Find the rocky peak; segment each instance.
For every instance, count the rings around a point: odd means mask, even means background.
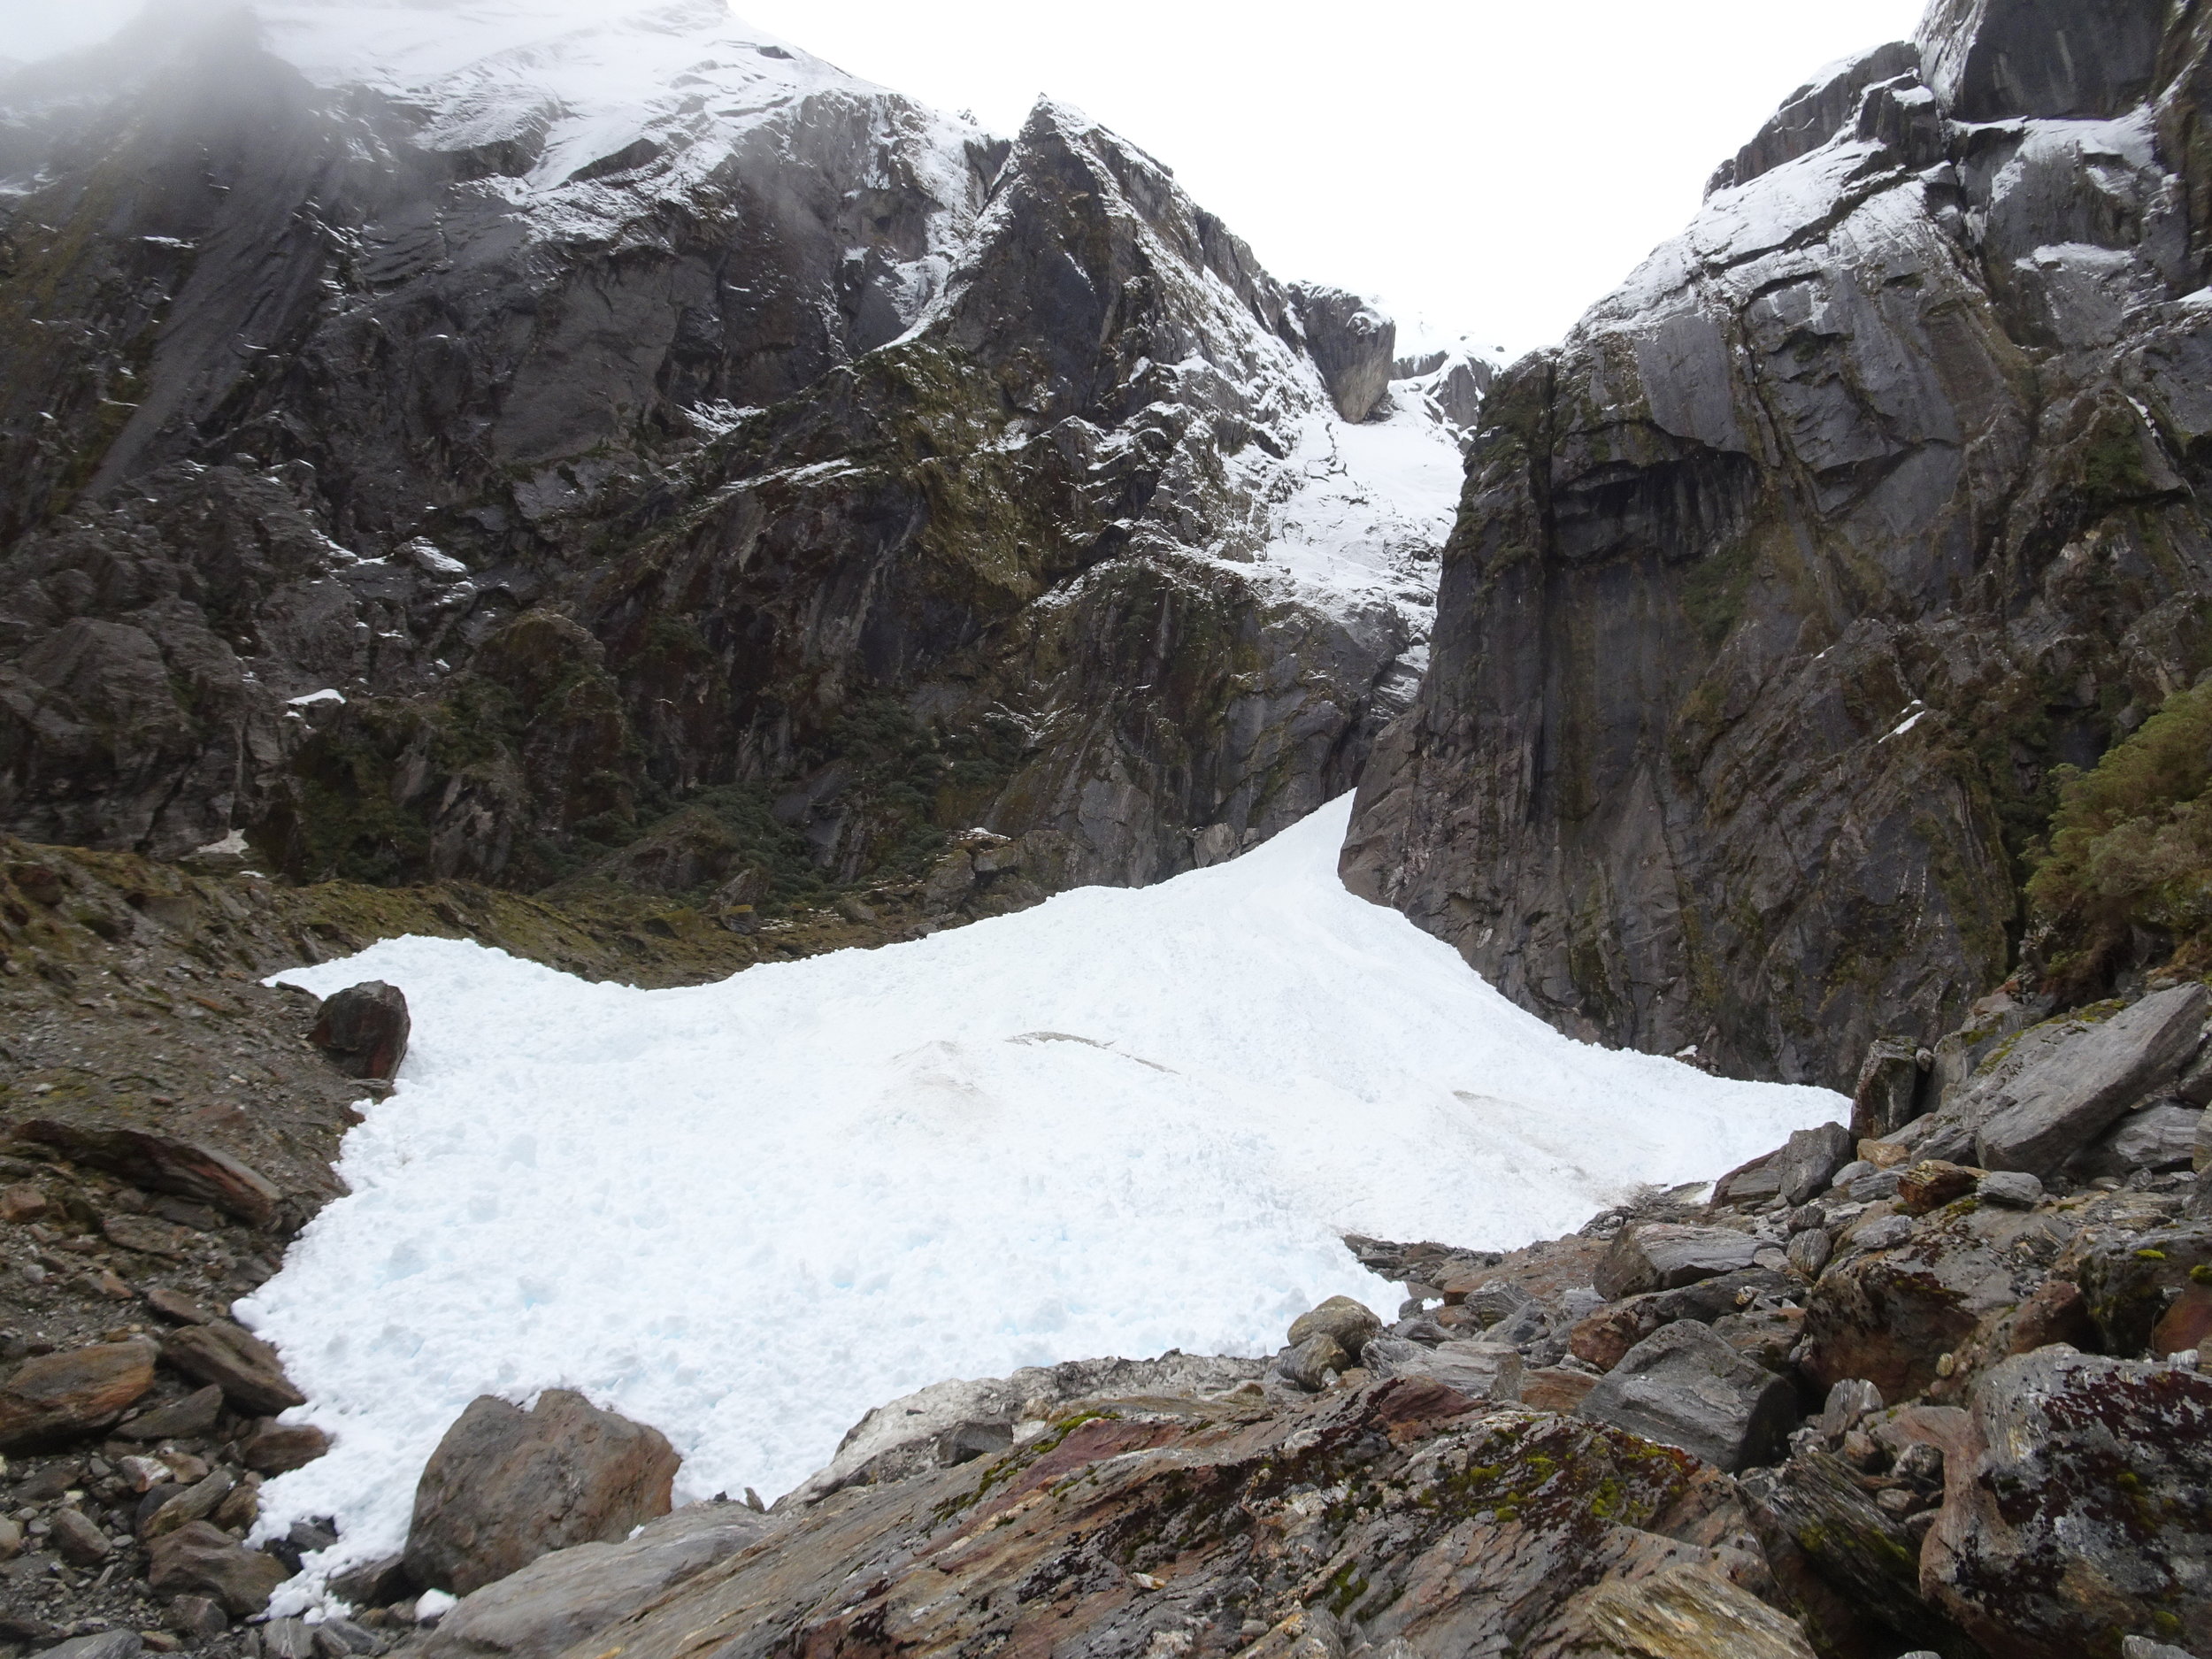
[[[1935,0],[1917,33],[1929,84],[1957,120],[1988,122],[2025,118],[2098,118],[2119,115],[2144,102],[2152,90],[2170,7],[2162,0],[2105,0],[2087,8],[2064,0]]]

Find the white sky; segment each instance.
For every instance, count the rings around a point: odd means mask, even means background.
[[[1040,91],[1072,102],[1171,166],[1192,194],[1242,234],[1277,276],[1330,280],[1382,298],[1410,335],[1418,326],[1516,351],[1552,340],[1689,218],[1712,167],[1742,144],[1783,97],[1829,60],[1912,31],[1923,0],[1374,0],[1358,6],[1184,0],[1102,0],[1079,6],[1037,0],[735,0],[740,15],[856,73],[1011,134]],[[96,39],[135,12],[139,0],[0,0],[0,57],[31,58]]]

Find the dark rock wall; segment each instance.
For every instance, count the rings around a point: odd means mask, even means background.
[[[2199,503],[2211,455],[2212,310],[2189,296],[2206,280],[2205,17],[2183,7],[2162,41],[2144,31],[2161,6],[1993,4],[1937,7],[1916,45],[1887,48],[1801,95],[1720,178],[1700,218],[1554,349],[1502,375],[1472,447],[1470,490],[1446,558],[1432,665],[1416,710],[1387,733],[1365,778],[1343,864],[1348,881],[1448,940],[1513,998],[1573,1033],[1668,1053],[1692,1044],[1731,1071],[1848,1086],[1870,1038],[1888,1032],[1932,1041],[2009,965],[2024,851],[2049,813],[2053,766],[2086,764],[2212,661],[2212,544]],[[1933,93],[1909,64],[1933,63]]]
[[[1390,603],[1316,607],[1234,567],[1262,544],[1275,474],[1327,395],[1285,291],[1155,163],[1066,111],[1043,105],[1015,145],[963,130],[890,93],[834,81],[741,132],[708,172],[650,134],[528,196],[552,117],[518,108],[466,132],[400,97],[314,87],[241,30],[146,25],[127,48],[0,84],[0,173],[25,186],[0,206],[0,823],[35,838],[173,856],[242,829],[262,860],[296,875],[549,881],[605,855],[710,785],[753,787],[844,877],[926,856],[933,835],[977,824],[1026,837],[1039,879],[1147,881],[1271,831],[1349,786],[1379,725],[1405,704],[1420,618]]]

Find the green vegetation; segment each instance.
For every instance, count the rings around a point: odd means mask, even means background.
[[[2212,964],[2212,684],[2177,694],[2134,733],[2116,746],[2087,774],[2062,767],[2058,772],[2059,803],[2027,890],[2035,920],[2044,934],[2042,951],[2049,980],[2063,995],[2083,995],[2101,984],[2138,929],[2149,930],[2170,941],[2177,966],[2193,972]]]

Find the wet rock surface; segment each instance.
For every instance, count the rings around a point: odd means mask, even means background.
[[[1701,214],[1567,336],[1501,373],[1471,443],[1470,489],[1446,557],[1433,657],[1416,710],[1387,733],[1365,774],[1342,868],[1351,885],[1448,941],[1507,995],[1565,1031],[1662,1054],[1696,1049],[1730,1072],[1851,1087],[1875,1038],[1916,1056],[2010,969],[2026,845],[2049,815],[2055,767],[2087,765],[2202,669],[2198,617],[2212,586],[2212,553],[2199,484],[2212,315],[2189,298],[2207,280],[2204,19],[2145,2],[2082,8],[2036,0],[1937,5],[1916,39],[1855,59],[1805,89],[1716,184]],[[1912,1114],[1910,1070],[1892,1063],[1863,1094],[1860,1133],[1886,1134]],[[2072,1129],[2020,1118],[1976,1162],[2034,1168]]]

